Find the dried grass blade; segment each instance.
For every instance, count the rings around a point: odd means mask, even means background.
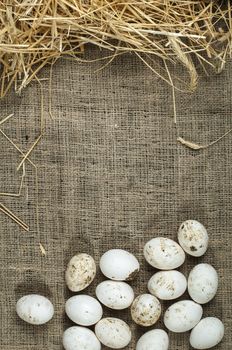
[[[202,149],[206,147],[205,146],[199,145],[190,141],[188,141],[180,137],[178,137],[177,140],[179,142],[183,145],[184,145],[191,149],[196,150]]]
[[[1,202],[0,204],[0,211],[2,211],[4,213],[20,226],[26,231],[29,231],[29,226],[20,219],[11,211],[4,205]]]

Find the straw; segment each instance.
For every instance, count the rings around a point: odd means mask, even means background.
[[[179,0],[175,1],[163,0],[142,0],[138,1],[126,0],[46,0],[26,0],[10,2],[1,0],[0,5],[0,51],[1,75],[0,96],[4,97],[14,83],[16,92],[20,92],[24,88],[34,79],[38,77],[39,71],[46,65],[55,61],[61,57],[83,58],[86,45],[90,44],[109,50],[111,57],[115,58],[119,54],[127,52],[134,52],[147,63],[147,55],[171,64],[179,62],[188,70],[190,77],[189,90],[195,89],[198,81],[198,64],[206,70],[212,66],[217,72],[224,68],[226,60],[232,55],[232,35],[231,6],[230,1],[209,1]],[[162,77],[170,83],[170,78],[168,72],[161,72]]]

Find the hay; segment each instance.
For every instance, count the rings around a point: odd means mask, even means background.
[[[196,151],[206,149],[216,144],[229,134],[232,132],[232,129],[230,129],[221,136],[215,140],[211,142],[208,144],[204,145],[200,145],[190,141],[186,140],[181,137],[178,137],[177,140],[178,142],[187,147],[191,149]]]
[[[4,205],[0,201],[0,212],[3,212],[5,214],[11,219],[24,229],[24,230],[28,232],[29,230],[29,226],[25,223],[10,210]]]
[[[19,92],[32,81],[46,64],[51,63],[63,56],[81,60],[86,44],[93,44],[101,48],[107,48],[111,53],[109,60],[125,52],[134,52],[145,61],[147,65],[152,66],[152,57],[159,58],[163,63],[170,62],[174,64],[178,61],[188,69],[190,76],[189,86],[192,91],[196,87],[198,76],[196,67],[199,63],[205,68],[212,67],[217,71],[223,69],[227,58],[232,56],[232,30],[231,7],[230,1],[207,1],[179,0],[175,1],[163,0],[65,0],[34,0],[8,1],[2,0],[0,4],[0,61],[2,66],[0,96],[4,96],[13,84],[17,93]],[[161,74],[164,80],[171,84],[169,77],[163,64],[163,72],[153,69],[157,74]]]

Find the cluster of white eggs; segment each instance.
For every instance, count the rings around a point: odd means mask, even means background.
[[[121,319],[113,317],[103,317],[102,305],[115,310],[122,310],[130,307],[131,317],[136,324],[144,327],[153,326],[161,316],[161,300],[174,300],[184,294],[187,288],[192,300],[181,300],[171,305],[164,313],[164,324],[169,331],[177,333],[187,332],[191,330],[190,341],[191,346],[196,349],[208,349],[214,347],[222,340],[224,333],[223,323],[217,317],[207,317],[202,319],[203,309],[201,305],[207,303],[214,298],[218,287],[218,276],[216,271],[211,265],[204,263],[196,265],[191,271],[187,279],[183,274],[175,269],[184,263],[186,253],[196,257],[202,256],[206,252],[208,245],[208,235],[204,226],[195,220],[187,220],[179,227],[178,238],[179,244],[170,239],[159,237],[151,239],[144,247],[144,256],[147,262],[155,268],[161,271],[155,273],[150,279],[147,286],[149,292],[135,297],[133,289],[127,282],[135,278],[140,268],[137,258],[132,254],[122,249],[112,249],[103,254],[100,260],[100,270],[108,279],[97,285],[95,298],[86,294],[74,295],[66,301],[65,307],[66,315],[77,325],[66,329],[63,335],[63,345],[66,350],[100,350],[102,344],[110,348],[119,349],[126,347],[131,341],[132,335],[129,325]],[[68,288],[74,292],[81,292],[91,284],[96,275],[96,265],[94,259],[88,254],[82,253],[74,256],[69,262],[66,272],[65,277]],[[42,324],[47,322],[53,317],[54,309],[50,301],[45,297],[38,295],[26,295],[17,302],[16,310],[20,318],[32,324]],[[153,329],[141,336],[136,345],[136,350],[169,350],[169,337],[166,331],[159,329]],[[86,328],[95,325],[94,331]]]

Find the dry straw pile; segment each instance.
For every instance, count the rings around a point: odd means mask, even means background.
[[[188,70],[190,74],[189,88],[193,90],[197,83],[198,74],[196,68],[200,64],[206,70],[211,67],[219,71],[224,67],[226,59],[232,55],[232,29],[231,6],[230,1],[178,0],[174,1],[164,0],[25,0],[1,0],[0,5],[0,44],[1,80],[0,96],[4,96],[13,84],[18,93],[33,79],[37,77],[38,71],[48,63],[52,63],[61,56],[79,59],[83,56],[85,45],[90,43],[101,48],[106,48],[111,52],[107,59],[111,60],[116,56],[125,52],[133,52],[137,55],[158,74],[162,74],[162,78],[172,85],[172,78],[169,72],[170,63],[181,62]],[[156,70],[156,62],[161,66]]]

